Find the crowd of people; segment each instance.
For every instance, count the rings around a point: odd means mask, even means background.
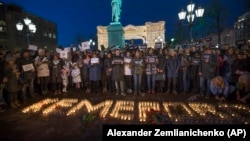
[[[250,67],[249,63],[250,59],[250,48],[247,46],[240,48],[225,46],[220,48],[200,47],[191,46],[193,47],[172,49],[168,47],[157,49],[149,47],[146,49],[117,49],[106,51],[69,51],[67,58],[60,57],[60,53],[52,52],[42,49],[34,52],[26,49],[14,53],[4,50],[0,52],[0,77],[1,81],[0,90],[0,97],[1,111],[5,111],[3,108],[5,104],[11,108],[16,108],[29,98],[34,99],[39,95],[47,95],[52,94],[57,95],[66,94],[70,90],[80,93],[89,93],[93,94],[100,93],[106,93],[125,96],[129,95],[148,96],[145,94],[151,94],[157,96],[157,93],[176,94],[174,95],[192,93],[210,97],[211,96],[220,101],[231,100],[237,100],[243,103],[250,103]]]

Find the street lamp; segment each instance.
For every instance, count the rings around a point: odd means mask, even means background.
[[[163,38],[160,36],[158,36],[155,40],[155,44],[156,44],[160,43],[162,49],[163,45]]]
[[[27,17],[23,19],[24,23],[23,25],[23,23],[19,21],[16,25],[16,27],[18,31],[22,31],[25,24],[25,26],[27,26],[26,30],[26,34],[28,47],[29,47],[29,37],[31,33],[35,33],[36,31],[36,25],[32,23],[32,21]]]
[[[95,50],[95,40],[94,42],[91,38],[89,41],[90,48],[93,50]],[[94,47],[94,48],[93,49],[93,47]]]
[[[192,32],[192,28],[194,23],[195,17],[199,18],[203,17],[204,11],[204,7],[203,9],[200,5],[195,11],[195,5],[191,0],[190,4],[187,5],[187,10],[186,12],[183,8],[178,14],[179,20],[183,21],[183,20],[187,19],[188,23],[189,23],[190,33],[190,39],[192,43],[193,41]]]

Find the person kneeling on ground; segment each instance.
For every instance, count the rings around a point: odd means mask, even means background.
[[[224,101],[225,100],[229,98],[235,90],[235,86],[229,84],[227,80],[223,77],[221,76],[217,76],[213,78],[212,79],[210,85],[210,90],[213,95],[214,95],[216,100]]]
[[[249,84],[250,80],[250,73],[245,73],[241,74],[236,85],[236,92],[237,100],[243,103],[247,103],[250,104],[250,82]]]

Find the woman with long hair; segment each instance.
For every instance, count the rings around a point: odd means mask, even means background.
[[[214,95],[216,100],[224,101],[224,100],[228,99],[235,90],[235,86],[229,84],[229,83],[224,77],[220,76],[215,76],[217,77],[212,78],[210,84],[210,90],[213,95]]]

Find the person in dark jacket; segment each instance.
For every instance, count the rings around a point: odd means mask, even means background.
[[[16,64],[15,63],[15,58],[12,54],[8,54],[10,55],[6,56],[6,63],[4,67],[4,73],[6,76],[8,80],[6,83],[5,87],[7,91],[8,95],[8,103],[11,108],[18,108],[16,107],[21,106],[18,100],[18,93],[20,90],[19,82],[18,81],[20,73],[17,68]]]
[[[136,94],[140,93],[138,94],[144,96],[144,93],[143,95],[141,88],[142,90],[141,84],[142,80],[142,76],[145,70],[145,66],[144,57],[143,59],[141,51],[137,50],[135,53],[135,55],[130,64],[130,66],[133,71],[132,70],[133,78],[133,85],[134,95],[138,95]]]
[[[199,69],[200,83],[200,94],[203,95],[209,96],[211,94],[210,89],[210,87],[211,79],[215,76],[217,64],[218,62],[216,56],[212,54],[210,49],[208,48],[207,47],[204,51],[204,55],[203,53],[202,56],[200,67]]]
[[[107,88],[108,93],[112,93],[114,90],[114,81],[112,81],[112,53],[110,52],[108,52],[104,60],[104,69],[106,74]]]
[[[173,94],[178,94],[177,90],[176,89],[177,83],[178,73],[180,66],[180,60],[177,54],[174,50],[170,50],[169,53],[169,57],[167,61],[166,60],[167,73],[168,83],[168,87],[167,94],[170,93],[171,89],[171,85],[172,86],[172,90]]]
[[[0,112],[4,112],[6,111],[5,107],[6,103],[7,105],[6,100],[4,96],[5,83],[7,82],[7,78],[4,73],[4,67],[5,61],[3,55],[3,53],[0,53]]]
[[[116,95],[119,95],[119,93],[124,96],[126,96],[124,89],[124,74],[123,59],[120,54],[120,50],[116,50],[115,55],[112,59],[112,79],[115,83],[116,91]]]
[[[92,56],[91,60],[90,60],[88,65],[89,71],[89,77],[91,84],[91,91],[92,93],[96,93],[96,94],[98,93],[100,89],[100,85],[98,84],[100,84],[101,76],[101,69],[102,65],[101,67],[102,62],[101,62],[99,57],[98,57],[96,53],[93,53]]]
[[[60,59],[58,54],[54,54],[53,57],[52,61],[50,63],[50,82],[52,85],[52,91],[53,91],[55,95],[60,94],[62,94],[62,77],[61,77],[63,66],[64,65],[62,60]]]
[[[30,55],[30,54],[29,50],[26,50],[26,49],[22,51],[20,59],[16,62],[20,73],[20,78],[19,80],[21,81],[22,99],[24,101],[28,98],[26,97],[35,98],[34,87],[35,73],[34,60]],[[28,92],[27,94],[27,90],[28,88]]]

